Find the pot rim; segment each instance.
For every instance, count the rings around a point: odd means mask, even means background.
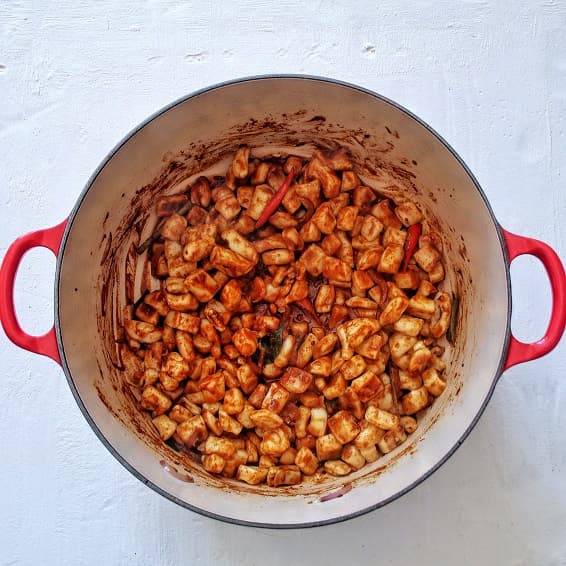
[[[398,103],[376,92],[348,82],[322,76],[298,74],[267,74],[248,76],[221,82],[199,89],[177,99],[152,114],[127,133],[106,155],[88,179],[71,212],[64,232],[56,262],[54,290],[54,324],[58,349],[60,354],[62,368],[74,398],[83,415],[95,434],[107,449],[130,473],[147,486],[167,499],[198,514],[232,524],[255,527],[277,529],[294,529],[315,527],[339,523],[368,513],[384,506],[411,491],[438,470],[456,451],[468,436],[479,420],[491,398],[497,382],[503,371],[509,345],[512,301],[509,258],[501,227],[481,186],[464,161],[450,144],[435,130],[420,118]],[[63,345],[59,313],[59,291],[62,262],[68,237],[82,203],[95,180],[114,156],[130,139],[147,125],[173,108],[197,96],[232,85],[248,82],[274,79],[293,79],[315,81],[336,85],[359,91],[388,104],[414,120],[434,136],[455,158],[474,184],[494,224],[504,257],[507,294],[507,316],[503,349],[490,387],[476,414],[460,438],[447,452],[443,457],[412,483],[389,497],[364,508],[342,516],[312,522],[291,524],[261,523],[232,518],[201,509],[182,500],[152,482],[126,460],[113,446],[99,428],[81,398],[68,365]]]

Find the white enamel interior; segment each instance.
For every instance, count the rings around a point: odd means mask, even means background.
[[[408,114],[387,101],[353,87],[324,80],[286,77],[253,79],[212,88],[175,105],[135,132],[104,164],[77,206],[59,262],[58,315],[62,354],[80,403],[97,431],[122,461],[162,492],[188,506],[229,520],[268,525],[291,526],[333,521],[372,508],[407,490],[440,463],[460,441],[482,408],[495,381],[505,348],[509,301],[505,260],[494,220],[473,181],[456,157],[432,132]],[[325,494],[353,479],[353,489],[343,497],[320,503],[321,486],[304,485],[281,493],[267,488],[246,492],[192,470],[194,484],[182,481],[164,471],[160,459],[180,468],[177,458],[168,448],[159,450],[144,436],[151,433],[145,416],[126,413],[123,408],[127,402],[118,385],[119,373],[109,364],[96,315],[101,313],[100,282],[106,268],[100,236],[112,232],[115,236],[137,190],[154,180],[170,159],[195,141],[206,143],[232,139],[228,133],[255,117],[259,125],[248,127],[245,141],[252,146],[287,145],[291,141],[338,140],[346,144],[360,160],[394,164],[414,173],[418,194],[399,177],[383,174],[366,179],[375,186],[414,198],[440,224],[446,241],[447,289],[457,291],[461,300],[458,341],[447,357],[449,386],[407,443],[374,464],[345,479],[338,479],[321,490]],[[261,125],[268,116],[278,128]],[[99,390],[115,415],[101,402]],[[322,115],[325,121],[310,119]]]

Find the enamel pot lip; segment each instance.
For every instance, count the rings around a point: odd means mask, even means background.
[[[296,74],[268,74],[245,77],[215,84],[186,95],[165,106],[147,118],[127,134],[105,157],[88,180],[77,201],[69,217],[61,243],[56,265],[54,296],[56,337],[62,365],[70,389],[83,415],[98,438],[115,458],[131,473],[143,483],[164,497],[185,508],[205,516],[233,524],[255,527],[279,529],[294,529],[321,526],[337,523],[360,516],[382,507],[407,493],[423,482],[444,464],[455,452],[474,428],[490,400],[499,377],[503,370],[510,339],[511,291],[509,259],[501,228],[485,194],[476,178],[459,155],[445,139],[424,121],[401,105],[382,95],[370,90],[348,82],[320,76]],[[472,181],[483,201],[496,229],[504,259],[508,301],[504,346],[490,388],[469,425],[460,438],[443,457],[412,483],[387,498],[350,513],[324,520],[302,523],[285,524],[252,522],[215,514],[192,505],[180,499],[152,482],[126,460],[113,446],[103,434],[81,398],[68,365],[62,339],[62,332],[59,314],[60,301],[59,292],[62,262],[68,237],[82,203],[90,188],[104,168],[117,152],[137,133],[149,123],[175,107],[191,99],[209,92],[242,83],[276,79],[284,79],[314,81],[326,84],[336,85],[361,92],[389,105],[417,122],[440,141],[458,162]]]

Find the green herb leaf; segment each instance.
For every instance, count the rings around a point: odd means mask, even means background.
[[[263,337],[259,341],[259,347],[264,350],[264,355],[263,359],[264,365],[272,363],[280,352],[283,341],[282,337],[283,329],[282,325],[278,330]]]

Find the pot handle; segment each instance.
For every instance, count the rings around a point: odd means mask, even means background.
[[[61,365],[54,327],[42,336],[31,336],[22,329],[17,319],[14,302],[14,286],[16,274],[23,256],[31,249],[35,247],[45,247],[49,249],[57,256],[59,251],[63,235],[68,219],[53,227],[29,233],[15,240],[8,249],[0,267],[0,321],[8,338],[15,344],[32,352],[50,357]]]
[[[523,343],[511,335],[504,370],[518,364],[538,358],[550,352],[559,342],[564,332],[566,324],[566,275],[561,260],[555,251],[548,245],[538,240],[516,235],[502,229],[502,233],[505,240],[510,263],[520,255],[528,254],[536,257],[542,262],[551,283],[552,295],[552,309],[550,321],[544,336],[535,343]]]

